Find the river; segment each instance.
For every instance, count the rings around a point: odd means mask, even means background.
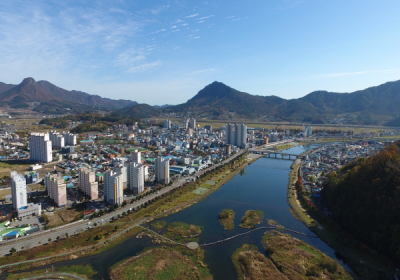
[[[199,244],[220,240],[249,230],[238,227],[241,218],[247,210],[253,209],[263,211],[266,217],[260,226],[267,226],[266,219],[272,219],[287,228],[315,236],[304,224],[296,219],[290,212],[290,207],[287,202],[287,187],[290,169],[292,161],[262,157],[249,165],[246,169],[216,191],[197,204],[165,218],[168,223],[178,221],[202,226],[203,230],[199,238]],[[232,253],[244,243],[254,244],[259,248],[260,252],[264,252],[260,242],[264,231],[260,230],[223,243],[205,247],[205,262],[216,280],[236,279],[237,275],[231,259]],[[98,273],[93,279],[108,279],[108,268],[119,261],[137,254],[145,248],[153,246],[148,238],[138,239],[134,237],[99,255],[55,263],[53,267],[83,264],[91,264]],[[291,235],[304,241],[320,250],[332,258],[336,258],[334,250],[318,238],[309,237],[292,233]],[[234,209],[236,214],[235,219],[235,229],[225,231],[218,221],[218,213],[223,209]],[[298,146],[284,151],[293,154],[300,154],[311,147]]]

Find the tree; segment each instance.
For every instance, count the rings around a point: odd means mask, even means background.
[[[53,240],[50,238],[49,237],[48,242],[51,242]]]
[[[9,252],[11,253],[9,254],[12,254],[16,252],[16,250],[13,246],[13,248],[11,248]]]

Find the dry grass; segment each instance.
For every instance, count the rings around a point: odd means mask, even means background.
[[[236,250],[232,257],[232,259],[239,275],[239,279],[246,280],[288,280],[289,278],[279,271],[270,259],[266,258],[264,255],[259,252],[256,246],[252,245],[244,244],[242,247]]]
[[[139,280],[158,279],[162,280],[175,279],[200,279],[209,280],[214,279],[203,262],[204,252],[200,249],[196,249],[196,252],[189,252],[188,249],[182,251],[185,253],[172,249],[165,249],[157,248],[144,253],[138,257],[131,258],[117,265],[110,273],[111,278],[115,280],[135,279]]]
[[[319,279],[353,279],[349,273],[335,261],[330,258],[318,250],[309,245],[304,242],[290,236],[276,231],[266,233],[263,238],[263,244],[266,250],[268,256],[279,269],[284,274],[291,279],[311,279],[311,277],[315,277]]]

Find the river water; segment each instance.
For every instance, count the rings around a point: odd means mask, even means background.
[[[199,244],[220,240],[249,230],[238,227],[241,218],[247,210],[253,209],[263,211],[265,216],[264,221],[258,226],[268,226],[266,219],[273,219],[286,228],[316,236],[304,224],[296,219],[290,212],[290,207],[287,202],[287,189],[290,167],[293,161],[261,157],[223,186],[200,202],[168,217],[164,218],[168,223],[177,221],[202,226],[203,230],[199,238]],[[264,252],[260,242],[264,231],[260,230],[234,239],[229,241],[205,247],[205,262],[216,280],[236,279],[237,275],[231,259],[233,252],[245,243],[254,244],[259,248],[260,252]],[[98,272],[93,279],[108,279],[108,268],[119,261],[137,254],[145,248],[153,246],[148,238],[138,239],[134,237],[127,240],[114,248],[99,255],[55,263],[54,267],[84,264],[90,264]],[[332,258],[336,259],[334,250],[318,238],[309,237],[292,233],[291,235],[304,241],[320,250]],[[235,229],[225,231],[218,221],[218,213],[223,209],[227,208],[235,210]],[[299,154],[312,147],[299,146],[284,151],[293,154]]]

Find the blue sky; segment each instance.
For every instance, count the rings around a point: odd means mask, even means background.
[[[257,95],[274,95],[288,99],[301,97],[315,90],[325,90],[339,92],[349,92],[400,79],[400,1],[396,0],[345,0],[249,0],[245,1],[227,0],[202,1],[188,0],[154,1],[145,0],[91,1],[31,1],[5,0],[0,2],[0,82],[18,84],[26,77],[32,77],[37,80],[46,80],[60,87],[70,90],[74,89],[115,99],[128,99],[153,105],[184,103],[210,82],[220,81],[238,90]]]

